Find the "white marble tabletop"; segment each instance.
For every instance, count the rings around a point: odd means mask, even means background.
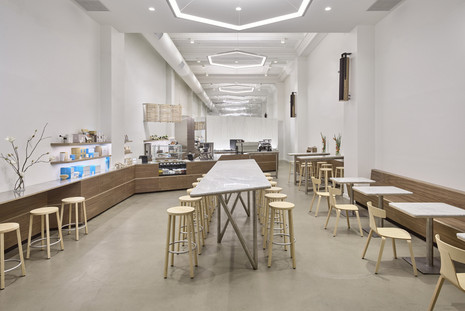
[[[338,156],[334,155],[318,155],[314,154],[316,155],[311,156],[313,155],[300,156],[296,158],[301,161],[312,160],[323,160],[338,159],[342,159],[345,157],[341,155]]]
[[[219,194],[246,191],[270,188],[270,183],[266,178],[261,169],[253,159],[246,159],[244,160],[230,160],[217,162],[208,173],[192,191],[190,195],[194,197]]]
[[[353,187],[354,190],[359,192],[365,195],[397,195],[408,194],[412,194],[412,192],[393,186],[356,186],[358,187]]]
[[[389,203],[390,206],[407,214],[413,217],[422,218],[429,218],[452,217],[456,217],[465,216],[465,210],[445,203],[435,202],[405,202],[403,203]]]
[[[465,241],[465,233],[457,233],[457,238],[461,240]]]
[[[365,183],[375,183],[375,181],[367,178],[361,177],[333,177],[335,178],[331,178],[331,180],[336,182],[337,183],[342,184],[346,184]]]
[[[288,153],[289,156],[319,156],[330,155],[330,153],[313,153],[307,152],[305,153]]]

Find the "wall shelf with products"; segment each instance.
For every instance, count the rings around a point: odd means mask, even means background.
[[[50,145],[53,147],[73,146],[88,145],[98,145],[111,144],[111,142],[109,141],[105,142],[97,142],[79,143],[51,143]]]
[[[105,155],[107,156],[103,156],[88,158],[80,159],[76,160],[62,161],[53,161],[49,163],[51,164],[63,164],[85,161],[87,161],[99,159],[110,157],[112,156],[110,155]]]

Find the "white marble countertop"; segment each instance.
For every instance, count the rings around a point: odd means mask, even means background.
[[[413,217],[422,218],[428,218],[451,217],[456,217],[465,216],[465,210],[445,203],[435,202],[404,202],[402,203],[389,203],[390,206],[407,214]]]
[[[270,184],[261,169],[253,159],[246,159],[244,160],[230,160],[217,162],[207,174],[192,191],[190,195],[193,197],[228,193],[246,191],[269,188]]]
[[[359,192],[365,195],[397,195],[412,194],[412,192],[393,186],[356,186],[358,187],[353,187],[354,190]]]
[[[338,156],[334,155],[318,155],[314,154],[316,155],[312,155],[300,156],[296,158],[301,161],[310,160],[325,160],[338,159],[342,159],[345,157],[341,155]]]
[[[463,241],[465,241],[465,233],[457,233],[457,238]]]
[[[305,153],[288,153],[289,156],[319,156],[330,155],[330,153],[313,153],[307,152]]]
[[[367,178],[361,177],[335,177],[330,179],[336,182],[337,183],[342,184],[346,184],[365,183],[375,183],[375,181]]]

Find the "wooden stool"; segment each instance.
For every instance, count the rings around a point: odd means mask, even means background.
[[[204,178],[197,178],[197,182],[199,182]]]
[[[344,167],[336,167],[335,170],[335,175],[336,179],[338,177],[344,177]],[[342,193],[344,193],[344,185],[341,185]],[[336,187],[337,183],[333,182],[333,187]]]
[[[271,177],[271,173],[264,173],[265,177]]]
[[[325,189],[326,193],[328,191],[328,187],[329,173],[330,173],[332,179],[333,175],[333,171],[332,168],[326,167],[323,168],[320,168],[320,172],[319,179],[320,181],[322,178],[322,174],[324,174],[325,185]]]
[[[292,259],[293,268],[296,269],[295,250],[295,241],[293,224],[293,220],[292,211],[295,205],[293,203],[285,202],[272,202],[268,205],[273,216],[277,210],[283,213],[283,226],[285,229],[286,223],[286,219],[285,214],[286,210],[288,215],[288,220],[289,234],[283,233],[273,233],[274,229],[274,223],[275,222],[271,221],[269,249],[268,250],[268,267],[271,267],[272,255],[272,244],[283,245],[290,245],[291,249],[291,253],[290,255]],[[274,242],[273,240],[275,235],[284,237],[284,242]],[[286,237],[289,237],[289,242],[286,242]]]
[[[197,238],[199,245],[198,250],[198,254],[201,255],[201,251],[203,246],[205,245],[204,241],[205,237],[205,230],[204,232],[205,224],[205,214],[202,202],[202,197],[195,197],[195,198],[188,196],[180,196],[179,201],[181,206],[188,206],[194,208],[195,211],[193,219],[194,219],[194,232],[197,233]],[[181,229],[184,227],[180,225],[178,233],[178,240],[180,240],[181,233],[186,234]]]
[[[193,258],[194,258],[196,268],[198,265],[197,253],[195,251],[196,248],[194,228],[193,215],[195,210],[193,207],[183,206],[178,206],[167,209],[168,217],[167,235],[165,255],[164,276],[165,280],[167,278],[168,264],[168,258],[171,253],[171,266],[174,267],[174,254],[182,254],[187,253],[189,254],[190,276],[192,278],[194,277]],[[176,217],[180,218],[178,230],[181,231],[181,227],[185,226],[186,230],[187,240],[180,240],[179,235],[178,236],[178,240],[175,240],[176,224]],[[179,245],[183,245],[187,244],[187,250],[180,250]],[[177,245],[179,249],[175,250],[175,245]]]
[[[195,188],[197,186],[199,182],[194,182],[193,184],[192,182],[192,187]]]
[[[270,193],[265,195],[266,202],[265,207],[265,216],[263,221],[262,234],[264,236],[263,245],[263,249],[266,249],[268,236],[268,222],[274,222],[274,215],[273,213],[270,217],[269,207],[269,203],[279,201],[283,201],[287,198],[287,194],[275,193]]]
[[[293,172],[294,172],[295,166],[295,162],[293,161],[289,161],[289,165],[288,180],[288,184],[290,181],[290,177]]]
[[[279,193],[283,190],[282,189],[281,187],[273,187],[265,189],[264,190],[264,195],[272,193]],[[268,204],[267,199],[268,198],[264,197],[264,205],[261,211],[260,216],[261,219],[260,222],[262,224],[264,223],[266,206]]]
[[[302,182],[302,178],[304,178],[305,172],[305,164],[301,164],[299,172],[299,183],[298,190],[300,191],[301,184]],[[308,177],[310,177],[312,176],[312,172],[313,168],[312,167],[312,163],[309,163],[307,166],[308,173]],[[307,183],[307,181],[304,182]]]
[[[85,199],[84,197],[70,197],[68,198],[62,199],[61,212],[61,223],[63,223],[64,208],[69,204],[69,213],[68,224],[62,225],[62,227],[67,227],[68,233],[69,234],[71,230],[75,230],[75,237],[78,242],[79,238],[79,230],[85,227],[85,233],[87,236],[88,232],[87,219]],[[83,224],[79,225],[79,205],[81,205],[83,213]],[[75,223],[72,223],[72,214],[73,204],[75,211]],[[72,225],[76,225],[74,229],[72,229]]]
[[[46,239],[47,258],[50,259],[50,246],[60,243],[61,250],[64,250],[63,238],[62,236],[61,221],[58,207],[45,207],[41,208],[38,208],[30,211],[29,231],[28,236],[27,250],[26,259],[29,259],[30,255],[30,248],[42,248],[44,247],[43,243]],[[50,243],[50,236],[49,215],[56,213],[57,222],[58,230],[58,237],[56,242]],[[41,238],[31,242],[32,233],[33,225],[33,216],[41,216]],[[42,246],[34,246],[33,244],[40,241]],[[44,228],[46,232],[46,236],[44,239]],[[44,223],[44,218],[45,220],[45,226]]]
[[[277,182],[275,181],[270,181],[271,188],[272,187],[276,187],[277,186]]]
[[[323,164],[327,164],[327,162],[325,161],[317,161],[316,164],[315,174],[314,177],[319,177],[320,175],[320,169],[322,165]]]
[[[273,179],[273,177],[267,177],[265,178],[269,181],[272,181]]]
[[[202,203],[204,208],[205,216],[205,220],[207,233],[209,233],[209,222],[211,222],[211,221],[213,210],[211,207],[211,204],[212,196],[203,196],[202,199]],[[188,195],[190,196],[190,194],[193,190],[195,188],[190,188],[186,190]]]
[[[26,271],[24,261],[22,247],[22,242],[20,232],[20,227],[18,223],[1,223],[0,226],[0,289],[5,289],[5,283],[4,276],[5,278],[5,273],[13,270],[21,266],[22,277],[26,275]],[[12,232],[16,230],[17,239],[17,243],[19,255],[20,260],[14,259],[9,259],[5,260],[4,255],[4,234],[7,233]],[[5,263],[10,261],[14,261],[19,263],[17,265],[9,269],[5,270]]]

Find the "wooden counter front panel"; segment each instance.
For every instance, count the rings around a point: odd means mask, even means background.
[[[156,177],[151,177],[153,178],[137,178],[134,180],[135,186],[135,193],[137,193],[154,192],[159,191],[159,186],[160,178]]]
[[[157,164],[142,164],[140,165],[136,165],[135,168],[135,178],[146,178],[155,177],[159,176],[159,165]]]
[[[199,175],[206,174],[216,163],[216,161],[208,161],[202,162],[204,161],[200,161],[196,162],[187,162],[186,165],[186,172],[188,175],[195,174],[201,174]]]

